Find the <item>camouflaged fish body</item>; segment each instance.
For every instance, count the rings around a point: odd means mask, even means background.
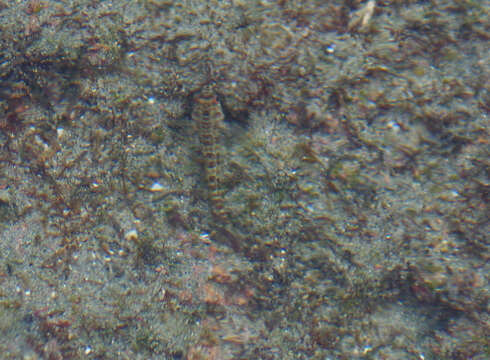
[[[205,85],[194,97],[192,116],[193,120],[197,126],[197,130],[200,142],[200,149],[202,154],[205,173],[205,179],[208,190],[208,198],[212,214],[216,217],[223,218],[225,214],[223,207],[223,193],[222,182],[220,149],[222,146],[222,131],[224,127],[224,114],[220,103],[213,89],[212,85]]]

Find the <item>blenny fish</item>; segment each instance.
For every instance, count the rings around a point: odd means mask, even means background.
[[[208,191],[208,199],[211,212],[215,219],[224,219],[227,215],[224,209],[224,191],[222,181],[223,177],[222,170],[222,161],[221,150],[223,146],[223,131],[226,127],[224,121],[225,118],[222,107],[215,93],[213,84],[207,84],[199,91],[194,95],[193,102],[192,118],[196,125],[200,143],[200,150],[203,158],[204,176]]]

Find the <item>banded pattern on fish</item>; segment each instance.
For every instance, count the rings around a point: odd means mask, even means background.
[[[192,116],[193,121],[196,122],[205,172],[205,179],[208,189],[208,199],[211,211],[213,216],[218,219],[222,219],[226,217],[226,213],[224,207],[222,181],[220,148],[222,147],[222,131],[224,127],[224,114],[220,103],[213,89],[213,85],[205,85],[194,97]]]

